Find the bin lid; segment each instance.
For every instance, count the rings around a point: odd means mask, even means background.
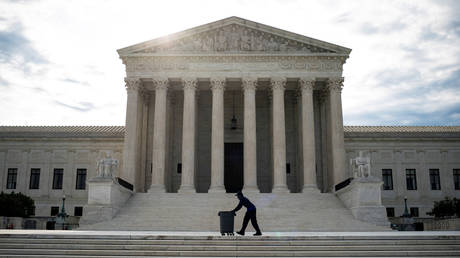
[[[235,216],[235,214],[231,211],[219,211],[218,214],[218,216]]]

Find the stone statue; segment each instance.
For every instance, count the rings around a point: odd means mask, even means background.
[[[111,158],[109,152],[105,152],[105,158],[101,159],[97,161],[97,173],[96,177],[101,178],[113,178],[114,173],[118,165],[118,160]]]
[[[244,29],[243,34],[241,37],[241,50],[246,51],[250,51],[251,49],[251,38],[247,30],[245,30]]]
[[[353,159],[350,159],[350,166],[353,173],[353,177],[356,178],[362,178],[366,177],[366,178],[371,176],[370,171],[371,173],[370,161],[370,157],[367,157],[363,155],[363,151],[359,151],[359,156]]]

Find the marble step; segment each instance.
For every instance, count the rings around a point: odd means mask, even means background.
[[[12,244],[1,243],[0,246],[0,251],[6,249],[34,249],[63,250],[114,250],[163,251],[271,251],[275,252],[288,251],[338,251],[342,250],[347,251],[391,251],[395,250],[395,246],[385,245],[345,245],[342,243],[338,243],[335,245],[329,245],[325,246],[317,245],[313,246],[303,245],[289,246],[291,245],[243,245],[217,245],[166,245],[162,244],[148,245],[136,245],[132,244],[126,245],[110,245],[106,244],[102,245],[80,244],[67,245],[47,243],[34,244],[28,243],[24,247],[24,243]],[[410,251],[460,250],[460,246],[456,245],[447,245],[432,244],[428,245],[397,245],[398,249]]]
[[[102,230],[116,229],[121,230],[136,230],[215,231],[219,231],[219,221],[218,212],[224,210],[232,210],[239,202],[233,194],[217,193],[206,194],[200,193],[185,194],[169,193],[136,193],[112,220],[90,225],[81,225],[81,229]],[[388,228],[380,227],[354,219],[351,213],[334,194],[327,193],[310,192],[295,194],[275,194],[247,193],[248,198],[257,206],[257,217],[262,230],[267,231],[373,231],[391,230]],[[240,228],[244,214],[244,208],[235,219],[235,227]]]
[[[224,246],[335,246],[337,245],[346,246],[416,246],[433,245],[434,242],[437,245],[460,245],[460,240],[436,240],[432,239],[428,240],[410,239],[390,239],[368,240],[283,240],[224,240],[226,239],[218,240],[124,240],[102,239],[39,239],[5,238],[0,238],[0,245],[4,246],[8,244],[16,244],[21,245],[26,241],[30,245],[39,245],[54,244],[58,245],[67,244],[94,245],[102,246],[107,245],[122,245],[126,246],[133,245],[140,246],[144,245],[148,246],[157,245],[184,245],[186,244],[190,246],[198,245],[206,245],[211,246],[215,245]]]
[[[355,257],[366,256],[377,257],[386,256],[390,257],[395,256],[408,256],[412,257],[429,256],[437,256],[435,257],[449,256],[460,257],[460,250],[419,250],[415,251],[405,250],[390,250],[386,251],[374,250],[364,250],[360,251],[348,250],[342,250],[296,251],[225,251],[221,250],[211,251],[182,251],[176,250],[166,251],[130,250],[66,250],[60,249],[56,250],[50,249],[1,249],[1,255],[8,255],[10,254],[19,255],[88,255],[104,257],[105,256],[165,256],[178,257],[182,256],[203,257],[251,257],[255,256],[266,257],[277,257],[281,256],[290,257],[295,257],[299,256],[304,257],[320,256],[327,257]]]
[[[291,236],[235,237],[221,237],[202,232],[184,235],[132,232],[126,233],[122,232],[78,231],[35,231],[25,231],[21,233],[17,231],[0,231],[0,257],[236,257],[381,257],[460,257],[460,234],[453,232],[444,233],[422,232],[413,232],[339,233],[298,233]]]

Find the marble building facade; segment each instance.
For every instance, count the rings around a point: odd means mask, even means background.
[[[63,193],[67,196],[69,210],[87,204],[88,188],[78,187],[78,173],[86,172],[85,180],[95,176],[96,161],[106,153],[121,161],[116,175],[133,184],[135,192],[203,193],[244,191],[261,192],[298,193],[307,191],[334,192],[335,185],[352,176],[348,162],[362,151],[371,157],[371,174],[383,180],[382,201],[388,212],[400,217],[404,197],[408,196],[410,207],[424,218],[435,200],[460,195],[460,158],[460,127],[376,127],[343,126],[341,95],[344,79],[342,75],[343,66],[350,53],[350,49],[235,17],[225,19],[161,38],[118,50],[126,70],[125,82],[127,93],[126,125],[122,127],[0,127],[0,190],[6,192],[19,191],[29,195],[36,200],[36,215],[48,216],[52,207],[59,206]],[[54,185],[55,169],[63,169],[62,186],[58,190]],[[38,189],[31,188],[32,173],[39,173]],[[14,189],[11,181],[16,170]]]

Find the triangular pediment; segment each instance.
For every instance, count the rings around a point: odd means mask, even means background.
[[[304,36],[275,28],[236,17],[231,17],[225,19],[197,27],[167,36],[138,44],[118,50],[119,56],[125,56],[141,54],[210,53],[302,53],[306,54],[315,53],[325,53],[347,55],[350,53],[350,49]]]

